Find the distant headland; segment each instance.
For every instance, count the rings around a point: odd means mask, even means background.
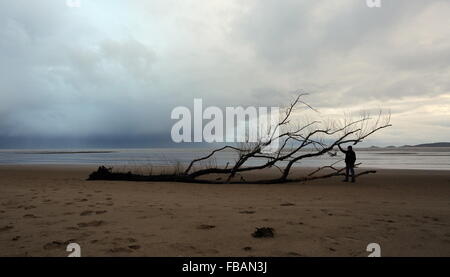
[[[438,142],[436,143],[427,143],[415,145],[411,145],[395,146],[380,147],[376,146],[371,146],[370,149],[375,149],[390,148],[388,149],[397,148],[407,148],[426,147],[435,147],[437,148],[450,147],[450,142]]]

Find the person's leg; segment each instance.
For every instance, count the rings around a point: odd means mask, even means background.
[[[354,167],[352,166],[350,167],[350,171],[352,178],[352,182],[355,182],[355,174]]]
[[[350,166],[347,164],[346,163],[346,167],[345,180],[343,180],[347,182],[348,180],[349,174],[349,170]]]

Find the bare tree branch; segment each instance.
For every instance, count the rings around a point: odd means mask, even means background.
[[[346,115],[343,120],[324,121],[315,120],[293,127],[291,121],[295,111],[300,105],[316,113],[320,113],[301,99],[308,94],[303,93],[298,95],[286,109],[282,118],[274,127],[269,130],[268,140],[242,143],[241,147],[225,146],[211,151],[208,155],[192,160],[182,173],[179,167],[173,175],[152,175],[146,176],[115,173],[110,172],[105,168],[99,168],[98,174],[91,175],[92,179],[102,178],[102,174],[106,174],[103,178],[111,178],[112,174],[118,178],[131,178],[137,180],[150,180],[213,183],[279,183],[297,181],[306,181],[324,178],[328,178],[342,175],[343,169],[336,166],[340,161],[321,167],[301,179],[288,179],[293,166],[303,160],[321,156],[327,153],[332,154],[335,148],[344,144],[357,144],[373,134],[390,126],[390,113],[384,116],[381,110],[374,119],[367,113],[362,113],[358,119],[352,119]],[[280,173],[279,177],[267,180],[253,181],[244,179],[241,173],[261,170],[276,167]],[[222,167],[217,166],[216,162],[209,160],[214,158],[215,154],[225,150],[235,150],[239,156],[233,165]],[[263,149],[275,141],[282,141],[278,150],[272,153],[263,153]],[[210,161],[210,166],[206,168],[194,169],[194,165],[202,161]],[[226,175],[222,178],[218,178],[214,181],[199,178],[212,174]],[[259,161],[263,159],[267,160],[259,165],[245,165],[253,161]],[[317,175],[325,169],[330,169],[331,173]],[[372,173],[375,171],[363,171],[356,176]],[[240,177],[238,181],[234,180],[236,176]],[[281,162],[286,166],[280,166]]]

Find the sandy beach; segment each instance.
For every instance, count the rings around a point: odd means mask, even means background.
[[[87,175],[96,168],[92,166],[12,166],[0,166],[0,256],[68,256],[65,248],[69,242],[80,243],[82,256],[367,256],[366,245],[374,242],[380,244],[382,256],[450,256],[450,171],[384,170],[359,178],[356,183],[343,183],[340,178],[318,180],[309,182],[271,185],[219,185],[203,184],[95,181],[86,181]],[[251,236],[257,227],[272,227],[275,233],[274,238],[255,238]]]

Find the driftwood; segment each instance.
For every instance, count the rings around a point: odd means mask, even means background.
[[[92,172],[89,176],[88,180],[128,181],[143,182],[172,182],[195,183],[222,184],[225,182],[218,180],[208,180],[191,178],[187,175],[167,174],[148,175],[136,174],[129,172],[125,173],[117,172],[113,172],[111,168],[107,168],[103,166],[100,166],[97,171]],[[334,172],[318,176],[310,176],[299,178],[288,179],[284,181],[284,183],[297,182],[303,182],[340,176],[344,176],[345,167]],[[280,183],[279,179],[259,180],[254,181],[250,180],[241,179],[237,181],[229,181],[228,184],[240,184],[244,183],[251,184],[273,184]],[[354,175],[357,177],[377,172],[374,170],[368,170]]]
[[[115,172],[110,168],[102,166],[90,175],[88,180],[111,180],[144,181],[202,183],[262,183],[267,184],[305,181],[342,176],[345,169],[336,167],[337,162],[331,165],[322,167],[301,178],[289,178],[291,171],[297,162],[328,154],[332,157],[336,155],[335,149],[344,144],[356,145],[372,134],[390,126],[390,114],[383,115],[381,110],[374,119],[368,113],[363,114],[357,119],[353,120],[346,118],[340,121],[325,122],[316,120],[294,127],[291,121],[294,112],[300,106],[317,113],[315,109],[300,99],[306,94],[300,94],[285,110],[280,122],[270,130],[268,135],[269,139],[251,143],[243,143],[239,146],[226,146],[213,150],[206,156],[192,160],[184,171],[177,171],[172,174],[155,174],[143,175],[130,172],[125,173]],[[238,159],[229,167],[212,166],[196,169],[195,165],[200,162],[209,160],[219,151],[237,151]],[[248,172],[262,170],[276,167],[281,172],[277,178],[253,181],[244,179],[241,174]],[[280,141],[280,147],[273,153],[266,153],[262,150],[276,140]],[[248,165],[250,160],[261,160],[265,160],[264,164],[254,166]],[[213,180],[204,177],[214,175],[221,175],[225,177]],[[360,172],[356,177],[376,172],[372,170]],[[326,169],[332,172],[320,174]]]

